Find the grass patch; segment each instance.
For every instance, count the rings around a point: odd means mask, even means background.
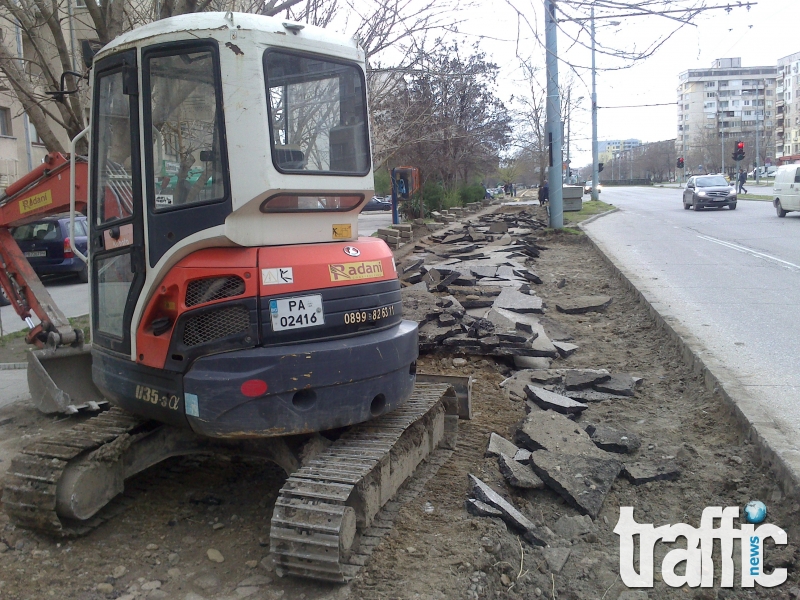
[[[747,193],[749,194],[739,194],[737,199],[748,200],[765,201],[770,202],[773,200],[772,196],[766,195],[753,194]]]
[[[575,212],[564,212],[564,222],[575,224],[583,221],[592,216],[606,212],[614,207],[613,206],[600,200],[596,201],[590,201],[592,200],[582,202],[582,210]]]

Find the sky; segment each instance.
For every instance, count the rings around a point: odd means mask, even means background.
[[[675,33],[650,57],[640,61],[630,68],[617,70],[622,63],[613,57],[597,52],[598,136],[599,140],[637,138],[645,142],[676,138],[676,105],[616,109],[603,107],[675,103],[679,74],[687,69],[708,68],[715,58],[741,57],[743,67],[776,64],[778,58],[800,51],[800,0],[759,0],[750,10],[735,8],[729,13],[722,9],[706,11],[693,19],[696,26],[685,26]],[[511,108],[514,104],[510,97],[523,93],[526,86],[516,54],[528,56],[540,65],[544,65],[543,0],[476,0],[476,4],[461,13],[462,21],[458,27],[464,41],[478,41],[481,48],[501,67],[501,76],[494,92]],[[571,122],[571,155],[573,165],[580,166],[591,163],[591,104],[590,51],[571,42],[567,36],[577,28],[565,22],[558,38],[561,83],[569,76],[575,81],[574,95],[583,99]],[[596,44],[616,49],[632,50],[644,48],[673,31],[678,24],[666,17],[621,17],[619,26],[609,25],[610,19],[597,19]],[[705,0],[708,5],[736,5],[736,0]],[[517,10],[525,16],[530,27],[523,22],[518,28]]]

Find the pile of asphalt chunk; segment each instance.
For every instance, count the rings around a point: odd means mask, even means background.
[[[536,272],[534,261],[546,248],[538,243],[535,233],[547,227],[544,222],[523,211],[511,214],[501,213],[477,216],[416,244],[414,253],[404,259],[398,268],[403,288],[404,317],[419,322],[420,352],[446,351],[451,354],[505,357],[514,362],[517,368],[548,367],[552,359],[565,358],[578,349],[566,340],[572,338],[562,330],[555,331],[558,348],[543,322],[546,305],[534,290],[543,281]]]

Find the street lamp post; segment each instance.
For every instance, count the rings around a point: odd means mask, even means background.
[[[592,85],[591,99],[592,107],[592,182],[591,199],[595,201],[599,200],[598,187],[599,181],[599,160],[597,130],[597,105],[596,82],[595,49],[595,31],[594,6],[591,9],[591,51]]]
[[[547,96],[546,109],[547,131],[549,147],[549,167],[548,171],[549,189],[549,222],[551,229],[563,229],[563,165],[561,121],[561,111],[558,84],[558,65],[557,42],[556,7],[556,0],[545,0],[545,13],[546,69],[547,75],[546,90]]]

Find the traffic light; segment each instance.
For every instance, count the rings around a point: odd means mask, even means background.
[[[745,145],[743,141],[737,141],[735,149],[731,157],[736,161],[742,161],[745,157]]]
[[[684,159],[681,157],[677,159],[677,168],[679,169],[683,169],[684,167]]]
[[[599,163],[598,164],[598,173],[603,171],[604,165],[605,164],[601,162]]]

